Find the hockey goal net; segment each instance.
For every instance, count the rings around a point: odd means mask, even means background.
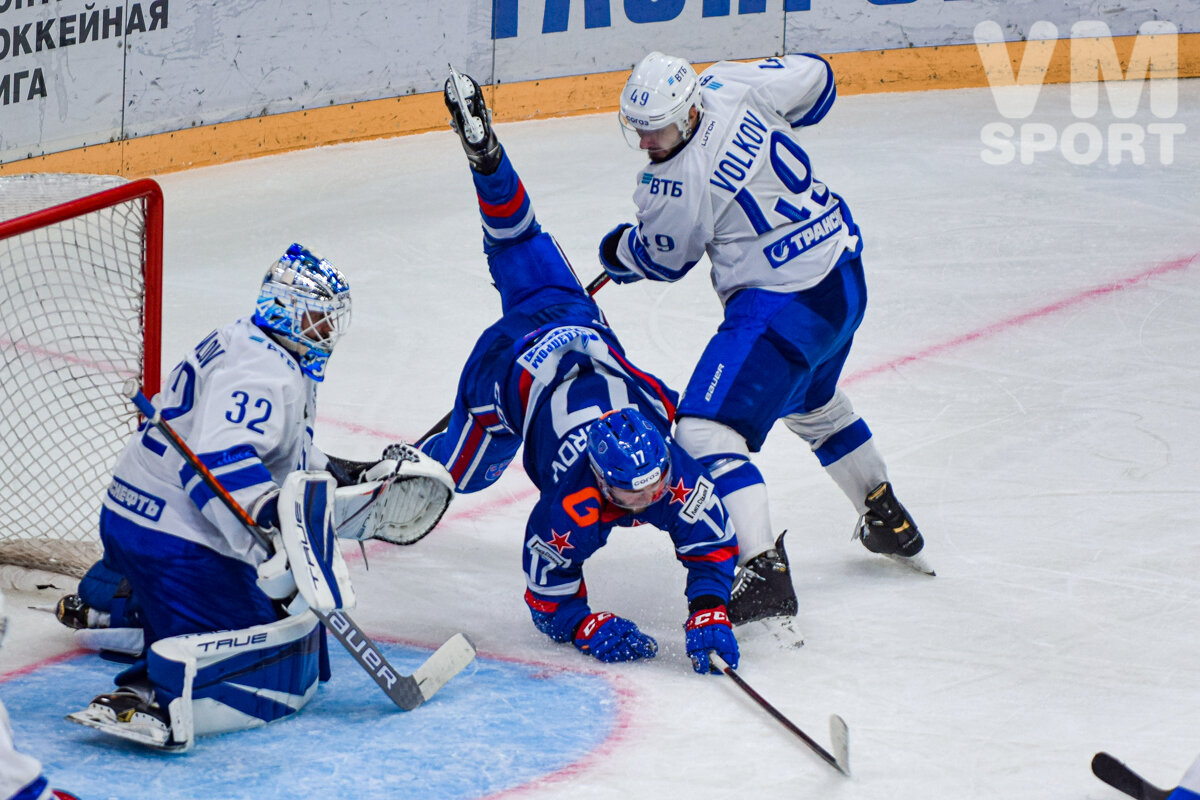
[[[110,176],[48,174],[0,177],[0,543],[0,563],[80,576],[101,554],[97,522],[114,459],[139,422],[137,412],[120,391],[126,380],[136,378],[150,397],[158,391],[161,293],[162,193],[150,179],[130,182]]]

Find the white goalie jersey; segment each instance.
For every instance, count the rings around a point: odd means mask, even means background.
[[[302,373],[294,358],[246,317],[209,334],[173,369],[153,403],[167,421],[244,508],[265,492],[279,485],[294,470],[324,469],[328,459],[313,445],[313,425],[316,413],[316,382]],[[257,565],[268,555],[155,428],[144,425],[120,453],[104,501],[105,507],[138,525],[196,542],[224,555]]]
[[[818,56],[792,55],[750,63],[718,62],[700,76],[703,115],[689,143],[665,162],[651,163],[639,173],[634,199],[638,207],[638,224],[621,235],[616,254],[622,263],[648,279],[677,281],[707,253],[712,264],[712,281],[723,303],[739,289],[754,287],[790,292],[814,287],[845,256],[857,256],[861,249],[857,230],[842,199],[814,177],[808,157],[795,138],[793,130],[820,122],[835,100],[836,93],[831,68]]]

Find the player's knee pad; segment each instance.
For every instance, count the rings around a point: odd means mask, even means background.
[[[858,447],[872,436],[865,422],[855,413],[848,397],[838,389],[831,400],[820,408],[801,414],[794,414],[784,417],[785,426],[808,443],[823,466],[827,466]]]
[[[676,421],[674,435],[675,441],[697,460],[713,454],[722,453],[740,454],[748,458],[749,450],[744,437],[728,426],[713,420],[690,416],[681,416]]]
[[[730,427],[712,420],[695,417],[680,417],[676,424],[674,437],[677,443],[704,466],[713,478],[720,494],[726,496],[737,490],[756,483],[763,483],[761,473],[750,460],[748,447],[744,438]]]
[[[762,475],[750,460],[748,448],[744,437],[726,425],[711,420],[694,417],[682,417],[677,420],[674,433],[675,441],[705,467],[713,478],[719,491],[723,496],[750,485],[763,482]]]
[[[313,614],[309,613],[239,630],[176,636],[153,643],[148,654],[148,674],[155,688],[158,702],[169,711],[173,737],[189,747],[195,736],[254,728],[297,712],[313,697],[319,683],[321,639],[320,624]]]

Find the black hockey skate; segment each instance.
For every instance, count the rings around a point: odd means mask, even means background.
[[[924,541],[915,523],[904,507],[896,498],[889,482],[883,482],[869,492],[864,501],[869,509],[861,518],[855,535],[869,551],[883,555],[927,574],[934,575],[934,571],[919,554],[923,548]]]
[[[500,164],[502,149],[492,130],[490,110],[486,106],[479,84],[468,75],[459,73],[451,66],[451,75],[446,81],[444,91],[444,101],[451,115],[451,126],[458,135],[468,159],[476,172],[487,176],[494,173]]]
[[[185,746],[173,739],[170,720],[166,711],[156,703],[145,701],[138,692],[128,688],[121,688],[114,692],[100,695],[90,702],[86,709],[67,715],[67,719],[105,733],[152,747],[168,751],[181,751]]]
[[[797,601],[791,578],[788,558],[783,545],[785,531],[777,539],[774,548],[754,557],[738,571],[732,589],[728,612],[731,624],[738,625],[772,617],[790,617],[797,613]]]
[[[58,620],[66,627],[77,630],[93,628],[105,628],[109,627],[110,614],[92,608],[85,603],[78,594],[69,594],[60,598],[56,604],[55,613]]]

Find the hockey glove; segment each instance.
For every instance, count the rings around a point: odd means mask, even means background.
[[[686,647],[696,673],[705,674],[710,672],[709,652],[713,650],[731,667],[737,668],[739,657],[738,645],[730,623],[725,604],[714,607],[697,610],[691,614],[685,625]]]
[[[644,276],[623,264],[618,257],[618,248],[621,238],[633,225],[626,223],[622,223],[609,232],[602,240],[599,251],[599,257],[602,265],[613,281],[619,284],[630,283],[643,279]]]
[[[274,554],[258,566],[256,583],[259,589],[270,598],[278,603],[290,615],[294,616],[304,613],[309,607],[303,597],[299,595],[297,585],[289,564],[288,557],[282,541],[282,536],[277,531],[272,538]]]
[[[580,651],[606,663],[635,660],[654,657],[657,652],[657,643],[653,638],[641,632],[633,622],[607,612],[592,613],[581,621],[575,632],[574,644]]]
[[[280,491],[279,487],[273,487],[254,499],[247,509],[249,514],[254,520],[257,527],[264,531],[278,530],[279,524],[278,501]]]

